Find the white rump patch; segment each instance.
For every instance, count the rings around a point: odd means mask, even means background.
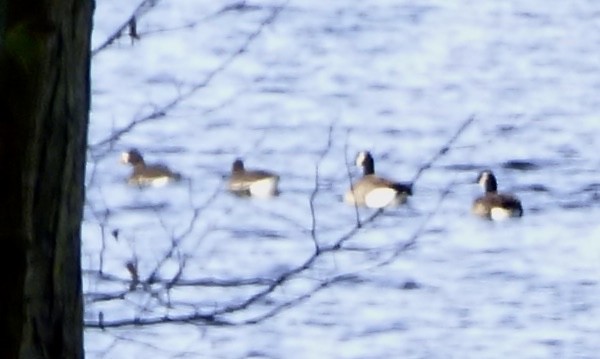
[[[155,187],[162,187],[167,185],[172,180],[171,178],[167,176],[162,176],[164,177],[159,177],[152,180],[151,181],[151,185]]]
[[[397,197],[398,193],[395,189],[387,187],[383,187],[381,188],[377,188],[370,191],[365,195],[365,205],[370,208],[382,208],[388,206],[393,205],[397,203]]]
[[[130,178],[129,183],[135,185],[144,186],[161,187],[165,186],[170,182],[173,180],[170,177],[166,176],[160,176],[162,177],[150,178],[143,178],[131,179]]]
[[[259,198],[266,198],[274,196],[277,192],[277,188],[278,182],[276,178],[266,178],[260,180],[254,181],[251,185],[250,183],[249,189],[251,196]]]
[[[499,207],[494,207],[490,209],[490,218],[493,220],[498,221],[505,220],[516,215],[510,210],[505,208]]]

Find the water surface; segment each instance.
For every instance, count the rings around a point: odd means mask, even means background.
[[[215,280],[274,279],[306,261],[315,251],[310,200],[314,191],[315,242],[323,249],[335,244],[357,224],[355,210],[340,201],[348,186],[346,159],[350,165],[357,150],[372,150],[379,174],[408,182],[470,116],[477,118],[415,184],[415,195],[406,206],[386,211],[344,241],[340,249],[325,254],[270,295],[245,310],[217,318],[232,322],[252,320],[331,281],[335,282],[259,324],[230,326],[185,323],[86,330],[86,351],[89,358],[155,357],[171,358],[597,358],[600,308],[599,146],[600,114],[600,4],[590,0],[548,5],[547,1],[456,2],[383,0],[374,2],[320,1],[259,1],[221,11],[229,2],[189,1],[161,2],[137,21],[142,40],[120,39],[93,57],[93,106],[89,138],[90,154],[83,256],[87,322],[96,323],[101,312],[105,322],[205,312],[242,302],[264,287],[259,285],[215,286]],[[480,169],[494,169],[501,189],[521,197],[526,216],[516,221],[492,223],[470,216],[469,207],[481,190],[473,183]],[[270,201],[244,201],[226,193],[223,180],[238,155],[251,167],[269,168],[280,173],[282,196]],[[160,189],[137,189],[125,185],[129,169],[117,163],[120,151],[137,146],[150,162],[165,162],[185,174],[185,183]],[[98,47],[135,7],[116,1],[98,2],[93,40]],[[213,281],[213,285],[155,286],[128,291],[131,277],[125,264],[135,262],[142,280]],[[142,118],[130,131],[117,131]],[[360,218],[367,219],[373,212],[361,209]],[[101,301],[97,296],[113,294],[116,298]]]

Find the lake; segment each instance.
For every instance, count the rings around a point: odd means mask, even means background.
[[[541,1],[317,1],[150,1],[136,10],[136,3],[107,0],[96,3],[92,67],[92,107],[89,140],[86,213],[83,225],[82,267],[86,309],[86,357],[91,358],[504,358],[596,358],[600,349],[600,174],[600,1],[577,0],[552,3]],[[361,150],[372,151],[378,174],[408,183],[429,162],[414,184],[414,194],[406,205],[378,212],[343,204],[350,180],[361,176],[353,157]],[[471,203],[482,191],[474,182],[480,169],[494,170],[500,190],[515,193],[523,202],[523,218],[493,223],[470,214]],[[268,200],[241,199],[225,191],[232,160],[243,157],[247,167],[273,170],[281,176],[281,196]],[[160,188],[139,188],[125,184],[132,168],[119,164],[120,152],[137,147],[149,162],[165,163],[185,176],[183,182]],[[105,42],[135,12],[139,40],[123,35],[103,47]]]

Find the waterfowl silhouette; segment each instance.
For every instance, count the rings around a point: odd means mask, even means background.
[[[412,195],[412,186],[408,184],[404,184],[389,180],[375,175],[374,161],[371,155],[368,151],[363,151],[358,153],[356,160],[356,165],[363,168],[363,177],[356,181],[347,192],[344,197],[345,202],[352,205],[365,206],[371,208],[380,208],[402,204],[406,201],[408,196]]]
[[[121,154],[121,163],[129,164],[133,167],[133,171],[127,181],[130,185],[145,186],[162,186],[170,182],[181,180],[181,174],[171,171],[167,166],[160,164],[154,164],[150,165],[146,164],[140,152],[136,149],[131,149]]]
[[[483,188],[485,192],[483,196],[479,197],[473,202],[472,211],[476,215],[494,220],[499,220],[514,217],[520,217],[524,214],[520,200],[515,195],[507,193],[499,193],[497,190],[497,181],[492,171],[488,170],[484,170],[478,174],[477,181]]]
[[[238,158],[233,163],[228,185],[228,189],[233,193],[237,195],[264,198],[275,196],[279,194],[278,186],[279,180],[279,176],[271,172],[263,170],[249,170],[245,169],[243,161]]]

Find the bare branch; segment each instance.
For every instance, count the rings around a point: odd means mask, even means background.
[[[411,185],[414,185],[423,173],[448,152],[453,144],[464,131],[473,123],[476,118],[475,115],[470,115],[461,125],[455,133],[440,149],[428,162],[421,166],[411,181]]]
[[[250,46],[262,33],[267,26],[273,23],[291,0],[287,0],[279,6],[274,9],[258,26],[253,32],[249,34],[240,46],[234,51],[220,64],[215,68],[209,72],[203,80],[180,94],[161,106],[156,108],[152,112],[134,120],[127,125],[113,132],[110,136],[91,145],[90,147],[95,150],[102,146],[108,145],[111,146],[115,141],[138,125],[142,123],[164,117],[173,109],[192,96],[199,90],[209,85],[215,77],[225,70],[240,56],[246,52]],[[157,0],[145,0],[140,6],[147,2],[159,1]]]
[[[346,132],[346,136],[344,146],[344,160],[349,186],[351,193],[354,193],[354,184],[353,184],[351,171],[348,159],[348,142],[350,129]],[[360,214],[358,206],[356,201],[353,202],[354,206],[356,223],[357,227],[361,227]]]
[[[314,243],[315,247],[315,253],[319,253],[320,249],[317,237],[316,228],[317,227],[316,216],[314,202],[319,191],[319,168],[320,164],[325,157],[332,148],[333,140],[333,135],[332,137],[335,122],[337,122],[337,118],[335,121],[331,123],[329,127],[327,141],[325,149],[321,153],[315,165],[315,186],[311,194],[309,199],[309,203],[311,218],[311,237]]]
[[[131,14],[104,42],[94,49],[92,51],[92,56],[96,55],[100,52],[105,49],[113,43],[118,39],[128,30],[131,32],[131,25],[136,23],[136,19],[138,20],[142,17],[158,4],[160,0],[142,0],[138,5]],[[137,31],[134,32],[137,34]]]
[[[382,209],[376,210],[361,222],[359,210],[355,203],[356,224],[324,247],[319,242],[316,200],[320,192],[320,166],[333,147],[333,135],[335,120],[329,127],[326,145],[319,155],[315,164],[314,186],[309,198],[311,224],[310,233],[302,226],[304,235],[310,236],[315,249],[302,262],[271,278],[197,279],[184,279],[186,264],[190,258],[180,253],[183,240],[194,233],[202,211],[207,208],[222,191],[222,182],[201,207],[194,207],[190,186],[190,205],[193,209],[189,224],[179,234],[167,228],[160,214],[156,212],[159,222],[172,239],[170,245],[144,278],[144,273],[138,273],[138,267],[132,264],[128,266],[130,278],[124,278],[103,274],[101,266],[99,271],[85,271],[86,275],[94,276],[98,282],[105,281],[109,284],[123,285],[123,290],[109,293],[86,293],[86,301],[93,302],[112,300],[129,300],[127,287],[135,282],[131,289],[142,295],[144,303],[136,302],[136,316],[132,318],[112,320],[103,317],[85,324],[90,328],[104,328],[172,323],[201,323],[216,326],[255,324],[272,317],[287,309],[307,300],[316,293],[340,282],[353,278],[351,274],[329,274],[311,288],[284,300],[275,298],[279,290],[293,281],[304,277],[308,271],[316,267],[316,262],[334,253],[347,250],[347,242],[366,226],[374,222],[383,213]],[[164,104],[155,108],[92,146],[91,149],[102,148],[106,145],[112,146],[123,135],[139,124],[163,117],[202,88],[208,86],[214,78],[245,52],[266,26],[273,22],[289,1],[287,1],[272,11],[246,39],[237,50],[233,52],[202,81],[185,90]],[[200,287],[204,286],[238,289],[246,285],[249,292],[232,300],[206,304],[201,301],[189,303],[179,303],[173,289],[185,287]],[[380,260],[374,267],[383,266],[393,262],[400,254],[414,247],[450,192],[451,184],[441,194],[435,207],[423,220],[408,240],[392,247],[391,254],[389,248],[377,255]],[[419,168],[411,183],[415,183],[425,171],[446,154],[458,138],[474,120],[473,116],[463,122],[458,130],[432,158],[429,162]],[[167,262],[174,257],[179,263],[178,271],[166,277],[161,272]],[[344,159],[349,182],[352,190],[352,178],[348,158],[348,134],[347,132],[344,147]],[[132,16],[129,29],[137,34],[137,29],[133,28],[136,18]],[[266,301],[275,302],[266,312],[262,306]],[[200,239],[216,227],[209,225],[205,233],[199,235]],[[249,308],[258,308],[261,314],[249,314]],[[237,314],[244,314],[248,319],[232,320]],[[171,301],[171,293],[176,301]],[[170,311],[174,307],[179,311]],[[155,307],[162,308],[158,312]]]

